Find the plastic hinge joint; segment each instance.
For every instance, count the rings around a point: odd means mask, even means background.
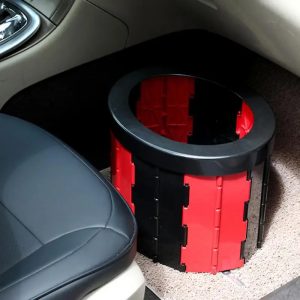
[[[184,194],[183,201],[183,205],[186,209],[189,205],[190,190],[190,186],[188,184],[184,184]]]
[[[181,245],[184,247],[186,247],[188,238],[188,226],[186,225],[182,225],[182,241]]]

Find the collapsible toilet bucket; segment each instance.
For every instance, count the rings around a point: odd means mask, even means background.
[[[269,106],[261,97],[246,89],[237,88],[233,90],[206,79],[166,69],[153,68],[133,72],[120,79],[114,86],[109,97],[109,108],[112,119],[112,182],[135,214],[139,226],[138,243],[138,251],[156,261],[182,271],[215,273],[242,267],[245,261],[245,247],[247,243],[248,217],[248,208],[252,201],[251,190],[254,181],[259,182],[259,202],[255,209],[258,217],[250,222],[256,229],[251,238],[259,248],[263,239],[270,161],[275,129],[275,121],[273,113]],[[261,175],[256,177],[254,170],[258,167],[262,170]]]

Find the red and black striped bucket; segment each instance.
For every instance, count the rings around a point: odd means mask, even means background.
[[[112,182],[135,214],[139,226],[138,243],[138,250],[154,260],[183,271],[216,273],[243,266],[245,259],[245,244],[247,239],[248,211],[253,183],[254,170],[258,165],[263,171],[260,181],[259,202],[257,207],[256,234],[251,236],[259,248],[262,243],[270,159],[275,129],[275,120],[271,109],[263,99],[252,92],[238,88],[233,90],[205,79],[168,70],[155,68],[133,72],[124,77],[115,84],[109,96],[109,107],[112,118]]]

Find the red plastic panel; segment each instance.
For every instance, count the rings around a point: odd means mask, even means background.
[[[132,187],[135,183],[134,175],[135,175],[134,165],[132,161],[132,156],[130,152],[125,148],[121,144],[112,134],[112,165],[111,170],[112,178],[112,182],[115,187],[118,191],[123,197],[133,212],[136,210],[132,201]]]
[[[252,111],[248,105],[247,106],[246,102],[243,102],[241,112],[238,113],[236,125],[236,134],[240,136],[239,137],[240,139],[247,135],[251,130],[253,126],[254,122],[254,116]]]
[[[212,272],[212,250],[214,239],[214,219],[215,213],[217,192],[216,185],[216,177],[203,177],[186,175],[184,178],[184,183],[190,185],[189,204],[187,208],[183,207],[183,214],[182,223],[188,226],[188,238],[186,247],[182,247],[181,256],[181,263],[186,265],[186,272]]]
[[[195,89],[195,81],[193,78],[176,76],[166,76],[164,77],[158,77],[146,80],[141,83],[140,94],[140,98],[137,103],[136,112],[136,118],[148,128],[161,135],[179,142],[187,143],[188,137],[192,134],[193,122],[192,118],[189,114],[189,106],[190,98],[194,95]]]
[[[206,177],[185,175],[184,179],[184,183],[190,185],[190,191],[189,206],[183,209],[183,218],[182,223],[188,227],[188,237],[186,246],[182,247],[181,256],[181,263],[186,265],[186,272],[210,272],[214,274],[220,271],[229,270],[243,266],[244,260],[240,258],[241,250],[241,243],[246,239],[247,221],[243,221],[244,215],[244,204],[249,200],[250,192],[251,182],[247,180],[247,174],[244,172],[239,174],[229,175],[221,177]]]
[[[219,249],[218,254],[218,262],[216,271],[223,271],[241,267],[244,263],[244,259],[241,259],[241,243],[246,240],[247,228],[247,221],[244,221],[244,214],[245,202],[248,202],[250,198],[251,181],[247,179],[247,174],[245,171],[244,173],[225,176],[223,181],[222,210],[220,224]]]

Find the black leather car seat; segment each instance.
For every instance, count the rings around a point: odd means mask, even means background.
[[[46,132],[31,124],[8,115],[0,114],[0,284],[0,299],[10,300],[27,299],[79,299],[91,291],[107,283],[128,267],[133,260],[136,252],[136,224],[133,216],[128,207],[110,184],[94,169],[89,164],[61,142]]]

